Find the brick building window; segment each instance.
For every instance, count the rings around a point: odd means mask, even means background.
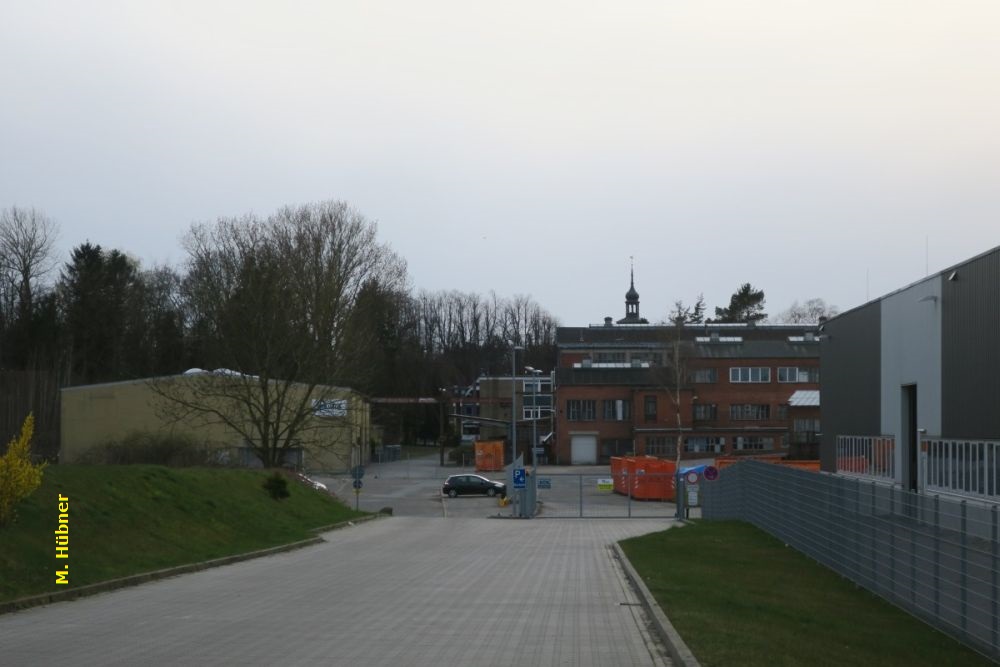
[[[572,421],[594,421],[596,418],[596,400],[585,400],[571,399],[567,401],[567,420]]]
[[[631,420],[631,401],[624,399],[603,400],[603,419],[607,421],[627,421]]]
[[[770,450],[774,449],[774,438],[761,436],[741,436],[735,438],[735,450]]]
[[[610,460],[611,457],[626,456],[633,454],[632,441],[629,439],[605,439],[601,441],[601,460]]]
[[[703,369],[696,369],[691,372],[691,381],[694,383],[718,383],[718,370],[715,368],[707,368]]]
[[[768,367],[730,367],[730,383],[770,383],[771,379],[771,369]]]
[[[672,437],[660,436],[648,436],[645,440],[645,454],[652,456],[676,456],[676,439]]]
[[[655,422],[657,419],[657,400],[655,395],[648,395],[644,397],[644,418],[646,422]]]
[[[693,436],[685,438],[684,443],[684,450],[687,452],[708,452],[721,453],[724,451],[725,439],[724,437]]]
[[[819,369],[806,367],[778,367],[778,383],[819,383]]]
[[[766,404],[735,404],[730,406],[730,419],[735,421],[754,420],[766,420],[770,418],[770,406]]]
[[[633,352],[630,357],[630,360],[634,362],[645,362],[655,366],[662,366],[662,353],[638,352]]]
[[[717,420],[717,404],[702,404],[698,403],[693,405],[693,420],[699,421]]]

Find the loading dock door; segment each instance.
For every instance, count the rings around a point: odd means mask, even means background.
[[[575,465],[595,465],[597,462],[597,435],[571,435],[571,463]]]

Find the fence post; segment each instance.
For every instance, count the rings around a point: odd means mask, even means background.
[[[961,622],[963,635],[968,636],[967,629],[967,591],[968,587],[967,568],[968,564],[967,539],[967,501],[963,500],[961,502]]]
[[[627,473],[626,479],[628,487],[627,490],[627,518],[631,518],[631,507],[633,484],[631,479]]]
[[[890,487],[889,492],[889,568],[889,586],[890,598],[896,598],[895,587],[895,500],[896,490]]]
[[[917,538],[916,525],[918,525],[917,517],[922,515],[923,503],[922,501],[923,497],[919,494],[908,494],[910,501],[913,505],[912,513],[915,520],[910,522],[909,535],[910,567],[910,571],[909,584],[911,592],[911,605],[916,609],[916,562]]]
[[[860,496],[861,482],[858,480],[852,480],[855,490],[854,517],[854,527],[853,532],[854,546],[853,553],[854,565],[853,577],[859,579],[862,567],[861,558],[861,540],[860,535],[862,523],[862,516],[860,508],[861,499]]]
[[[877,546],[876,513],[876,484],[873,480],[871,484],[871,516],[870,520],[871,528],[871,558],[872,580],[872,590],[877,593],[879,588],[878,579]]]
[[[583,499],[583,475],[578,475],[579,489],[579,515],[581,518],[584,516],[583,511],[584,506]]]
[[[998,524],[998,516],[997,505],[994,504],[991,509],[992,519],[992,557],[993,561],[991,569],[992,575],[992,642],[994,658],[1000,656],[1000,646],[998,646],[998,632],[1000,632],[1000,628],[998,628],[998,596],[1000,596],[1000,589],[998,589],[998,549],[1000,549],[998,542],[1000,538],[1000,524]]]
[[[940,532],[941,528],[940,503],[940,496],[935,495],[934,500],[934,543],[934,614],[936,619],[940,619]]]

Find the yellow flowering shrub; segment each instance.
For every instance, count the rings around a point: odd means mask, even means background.
[[[41,483],[44,464],[33,465],[30,456],[30,446],[34,428],[34,417],[30,413],[23,423],[20,434],[11,441],[5,454],[0,457],[0,527],[13,520],[15,506],[34,491]]]

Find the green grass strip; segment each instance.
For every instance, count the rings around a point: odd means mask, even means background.
[[[702,665],[711,666],[891,665],[982,665],[993,664],[978,654],[747,523],[698,521],[690,525],[623,541],[622,548],[660,606]]]

